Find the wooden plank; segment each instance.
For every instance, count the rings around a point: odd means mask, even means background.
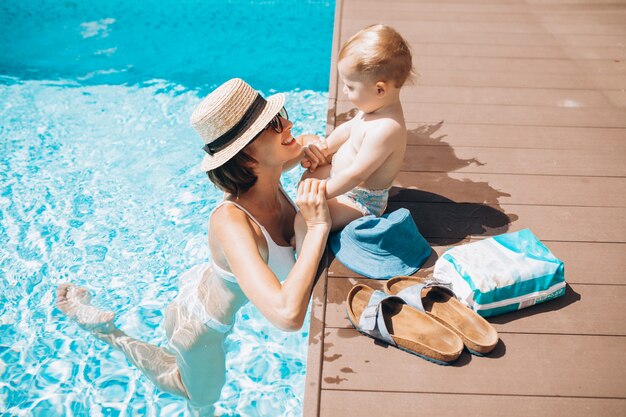
[[[528,89],[493,87],[434,86],[426,85],[406,85],[401,91],[401,99],[402,103],[414,102],[419,103],[475,104],[507,105],[564,107],[569,108],[614,107],[606,96],[600,92],[591,90],[535,89]],[[340,95],[340,99],[345,100],[345,96]]]
[[[360,11],[363,16],[375,15],[378,20],[382,22],[393,22],[395,25],[402,24],[407,21],[419,22],[421,24],[427,22],[468,24],[466,23],[480,23],[490,25],[494,23],[500,24],[505,23],[512,25],[523,27],[538,25],[538,20],[534,17],[532,13],[518,13],[512,12],[502,13],[495,11],[486,12],[466,11],[461,12],[451,11],[438,12],[438,11],[411,10],[411,8],[402,8],[382,7],[373,4],[367,9],[361,6]],[[557,18],[553,18],[554,23],[560,23]]]
[[[438,10],[443,11],[447,10],[466,11],[478,10],[482,11],[495,10],[501,12],[540,11],[563,11],[610,10],[623,7],[625,0],[603,0],[602,3],[595,3],[588,0],[529,0],[522,2],[518,0],[465,0],[461,1],[457,0],[388,0],[388,3],[397,7],[415,7],[416,4],[424,6],[424,10]],[[376,0],[348,0],[347,4],[370,4],[373,8],[378,4]],[[358,11],[354,11],[350,14],[358,15]],[[349,17],[347,13],[344,18]]]
[[[465,202],[495,204],[511,204],[602,207],[626,207],[626,178],[596,177],[574,177],[560,176],[491,174],[447,173],[418,173],[401,171],[394,182],[394,186],[390,192],[390,198],[396,201],[435,202]]]
[[[567,7],[589,7],[593,8],[598,7],[596,3],[592,0],[526,0],[525,3],[533,5],[533,7],[543,7],[546,5],[552,6],[557,5],[563,5]],[[603,0],[599,5],[616,5],[621,6],[624,4],[624,0]]]
[[[388,206],[388,211],[393,211],[401,207],[408,208],[420,231],[425,237],[439,239],[449,245],[475,235],[493,235],[528,228],[541,240],[554,241],[625,243],[626,239],[626,218],[624,208],[551,206],[503,205],[499,209],[485,204],[467,203],[429,203],[397,202],[391,201]]]
[[[622,60],[577,60],[575,65],[582,70],[592,75],[595,74],[600,74],[605,75],[609,74],[614,75],[621,76],[623,81],[626,71],[626,61]]]
[[[556,149],[587,150],[594,151],[598,149],[610,149],[620,152],[626,151],[626,129],[622,128],[549,127],[510,125],[505,126],[499,125],[456,123],[442,122],[436,123],[422,121],[408,123],[408,142],[412,145],[422,145],[464,147],[474,147]],[[348,115],[344,113],[337,117],[343,121],[348,119]]]
[[[330,72],[329,83],[329,100],[333,100],[333,103],[329,103],[329,108],[328,119],[330,119],[332,114],[334,114],[335,105],[334,101],[336,101],[338,94],[338,89],[337,91],[338,84],[336,67],[339,50],[341,45],[340,38],[341,29],[343,21],[342,17],[342,13],[344,1],[342,0],[336,0],[335,3],[334,26],[333,31],[333,38],[331,52]],[[327,125],[330,125],[331,120],[327,120]],[[331,114],[331,108],[333,111]]]
[[[544,22],[543,25],[548,32],[559,35],[567,34],[588,35],[598,35],[621,36],[626,35],[626,26],[618,24],[606,24],[598,22],[583,23],[577,24],[560,23]]]
[[[626,326],[624,322],[623,301],[626,296],[626,285],[617,286],[607,285],[588,285],[572,284],[567,287],[566,294],[562,297],[515,312],[499,316],[488,318],[498,332],[591,335],[626,335]],[[326,328],[352,328],[347,316],[345,305],[348,292],[355,284],[364,284],[379,290],[383,289],[384,281],[359,278],[329,278],[327,294]]]
[[[543,240],[544,244],[565,264],[565,271],[566,281],[571,284],[610,285],[626,285],[626,277],[623,272],[626,268],[626,245],[613,243],[564,242]],[[432,274],[435,262],[451,245],[444,245],[431,240],[430,244],[434,252],[424,265],[415,275],[424,277]],[[360,276],[347,268],[331,255],[331,262],[328,272],[329,277],[338,278],[344,277],[359,278]],[[485,237],[465,238],[455,244],[462,244],[469,243]]]
[[[505,231],[530,227],[566,265],[566,277],[571,286],[565,297],[524,311],[493,319],[503,340],[491,357],[479,358],[463,354],[456,367],[440,367],[391,348],[384,349],[351,329],[326,329],[319,416],[455,414],[501,415],[504,408],[510,415],[620,415],[626,413],[624,377],[626,370],[613,364],[623,362],[626,354],[620,302],[625,296],[626,232],[623,154],[626,149],[626,100],[622,98],[626,83],[624,0],[608,0],[593,5],[587,0],[466,0],[389,0],[382,11],[375,0],[345,0],[340,42],[369,23],[389,23],[411,42],[420,79],[402,91],[411,142],[406,165],[396,184],[408,190],[393,189],[390,209],[407,206],[436,251],[419,274],[427,275],[447,244],[461,244]],[[334,283],[351,284],[339,276],[356,276],[334,259],[329,267],[327,324],[343,313],[342,295],[332,295]],[[345,119],[351,104],[344,101],[337,103],[338,123]]]
[[[598,59],[605,60],[610,59],[618,61],[624,60],[626,56],[626,48],[622,47],[576,47],[568,46],[562,48],[563,53],[575,60],[594,60]]]
[[[435,32],[426,30],[420,25],[416,25],[409,33],[402,33],[403,38],[407,40],[411,45],[420,43],[425,44],[444,44],[467,45],[500,45],[517,46],[524,45],[528,46],[533,45],[558,46],[561,44],[555,37],[545,33],[502,33],[495,37],[492,33],[450,32],[443,32],[439,31]],[[604,37],[604,44],[599,45],[595,44],[589,46],[619,46],[612,43],[612,37]],[[342,39],[348,39],[351,34],[347,32],[342,34]]]
[[[610,60],[608,59],[621,60],[626,57],[626,48],[622,47],[565,47],[560,45],[550,46],[542,45],[538,46],[524,45],[518,45],[513,48],[509,45],[471,44],[462,44],[422,43],[412,42],[412,52],[417,56],[437,56],[441,55],[448,56],[498,57],[511,58],[547,58],[560,59],[571,58],[591,60],[595,59]]]
[[[500,22],[494,21],[490,22],[446,21],[434,21],[420,20],[419,16],[407,15],[406,19],[399,20],[391,19],[380,19],[373,14],[365,16],[358,16],[344,19],[342,26],[346,28],[344,33],[355,33],[362,28],[373,23],[389,24],[401,33],[410,33],[412,27],[419,25],[426,30],[445,32],[454,32],[491,33],[495,34],[504,33],[549,33],[561,35],[587,35],[620,36],[626,35],[626,28],[618,24],[610,25],[599,23],[583,23],[576,25],[569,25],[565,23],[555,23],[534,21],[524,22]],[[345,38],[340,40],[344,42]]]
[[[303,417],[318,417],[320,404],[322,363],[324,347],[325,321],[328,268],[329,264],[329,250],[327,246],[318,268],[318,278],[312,290],[312,295],[308,343],[307,362],[303,403]],[[335,112],[337,92],[336,60],[339,44],[338,40],[341,29],[343,0],[336,0],[335,5],[333,40],[330,70],[328,107],[326,131],[328,135],[335,125]]]
[[[402,32],[403,37],[412,45],[417,44],[444,44],[467,45],[535,46],[540,45],[545,46],[579,48],[587,50],[594,47],[605,48],[624,48],[624,36],[562,34],[557,36],[547,33],[500,33],[496,36],[492,33],[484,33],[437,31],[429,30],[420,24],[413,27],[408,33]],[[347,39],[354,33],[347,30],[359,30],[356,28],[346,28],[342,35],[342,42]]]
[[[599,5],[592,0],[527,0],[524,2],[535,7],[546,7],[547,4],[549,8],[558,5],[568,8],[594,8],[611,5],[619,6],[620,7],[624,5],[624,0],[603,0]]]
[[[422,85],[445,86],[487,87],[507,87],[528,88],[532,89],[539,88],[584,89],[620,90],[624,89],[624,78],[619,74],[604,74],[600,77],[572,74],[562,74],[561,76],[553,69],[545,73],[534,70],[519,72],[511,72],[469,71],[458,71],[442,70],[434,72],[418,68],[420,75],[418,82]],[[527,62],[527,66],[533,66],[535,62]]]
[[[472,104],[454,104],[420,103],[409,102],[403,104],[406,121],[410,123],[423,121],[436,122],[443,120],[454,123],[474,123],[506,125],[558,126],[581,127],[619,128],[626,128],[626,112],[620,109],[600,108],[565,108],[529,106],[507,106]],[[336,112],[341,113],[349,112],[355,107],[350,101],[338,100]]]
[[[441,13],[482,13],[487,14],[496,13],[500,14],[511,13],[515,14],[537,12],[541,12],[545,14],[572,14],[591,13],[602,14],[620,12],[624,10],[624,2],[619,0],[604,1],[600,4],[574,4],[575,2],[566,1],[565,4],[544,3],[538,4],[529,4],[534,2],[498,1],[493,0],[482,2],[467,1],[459,2],[458,0],[444,1],[387,0],[385,4],[385,11],[413,13],[418,12],[419,14],[436,12]],[[377,0],[350,0],[345,3],[346,16],[357,15],[366,15],[379,12],[380,4]]]
[[[600,398],[626,398],[626,367],[615,365],[626,361],[626,338],[617,336],[589,336],[500,333],[501,342],[488,357],[476,357],[464,352],[454,366],[442,367],[394,348],[378,345],[370,338],[363,336],[353,329],[327,329],[325,357],[323,367],[323,389],[361,390],[436,393],[555,396],[595,397]]]
[[[550,25],[556,24],[559,25],[564,25],[569,28],[576,30],[579,24],[586,25],[600,25],[604,27],[613,28],[613,26],[623,27],[626,20],[626,8],[623,6],[603,11],[596,8],[587,11],[583,13],[578,12],[562,13],[534,13],[534,15],[550,29]]]
[[[612,105],[618,107],[622,109],[626,109],[626,90],[622,90],[624,91],[603,91],[603,94],[608,98]]]
[[[571,35],[565,34],[563,35],[558,35],[557,39],[561,43],[567,46],[602,47],[624,47],[624,40],[623,36],[591,35]]]
[[[543,241],[554,254],[565,263],[566,280],[570,283],[626,285],[626,277],[623,272],[626,268],[626,245],[622,244],[610,243],[566,242]]]
[[[427,56],[429,57],[414,57],[414,65],[420,73],[443,71],[451,72],[487,72],[491,74],[505,73],[517,76],[521,74],[535,74],[540,75],[547,74],[572,76],[576,75],[581,76],[588,70],[592,70],[600,68],[607,70],[612,68],[616,72],[621,72],[626,68],[626,64],[622,62],[616,62],[612,60],[581,61],[579,65],[572,65],[571,59],[539,59],[517,58],[474,57]],[[505,84],[500,87],[515,87],[514,80],[510,80],[509,84]],[[576,89],[587,88],[584,84],[578,84]],[[535,78],[536,81],[543,81],[545,85],[545,78]],[[423,79],[420,79],[418,84],[423,85]],[[579,78],[580,80],[584,80],[583,76]],[[548,88],[544,86],[536,86]]]
[[[412,42],[411,47],[412,53],[417,57],[432,56],[494,57],[507,58],[529,58],[566,59],[568,56],[563,47],[559,45],[550,46],[542,45],[515,45],[514,49],[511,45],[472,44],[442,43],[430,43],[420,40],[420,42]],[[596,50],[595,53],[601,59],[617,59],[624,55],[624,51],[619,48],[604,48],[600,51]],[[577,53],[582,54],[586,53],[590,54],[590,48],[578,48]],[[347,40],[351,34],[346,34],[345,40]]]
[[[342,33],[341,41],[345,42],[349,35],[372,23],[380,23],[392,26],[401,33],[410,32],[410,25],[426,26],[437,32],[444,32],[503,33],[545,33],[546,31],[542,26],[540,21],[529,15],[500,13],[482,14],[467,14],[467,19],[463,19],[463,14],[443,13],[433,13],[426,15],[415,13],[405,13],[402,19],[395,19],[388,13],[382,13],[381,16],[371,17],[366,12],[364,15],[346,20]],[[492,17],[494,21],[487,21]]]
[[[407,147],[402,170],[420,172],[448,172],[453,171],[465,173],[490,173],[540,175],[610,176],[617,177],[626,176],[626,166],[623,153],[605,149],[599,149],[594,151],[578,150],[503,148],[469,147],[415,146],[411,145]]]
[[[492,13],[521,13],[529,10],[528,6],[514,2],[496,2],[492,1],[482,2],[457,2],[415,1],[406,1],[388,0],[385,4],[385,10],[388,11],[412,13],[441,12]],[[360,15],[365,15],[376,13],[380,7],[380,3],[375,0],[362,0],[356,1],[352,0],[345,3],[345,8],[347,16]]]
[[[624,92],[626,89],[626,77],[622,74],[600,74],[598,75],[590,75],[589,78],[594,85],[596,89],[605,90],[614,90]],[[590,61],[578,60],[577,63],[582,62],[594,62]],[[624,62],[623,60],[617,60],[620,62]]]
[[[307,360],[307,369],[305,383],[303,413],[303,417],[312,417],[317,416],[320,402],[321,378],[321,368],[324,346],[325,319],[327,292],[327,279],[328,249],[324,254],[317,272],[317,281],[313,287],[310,318]]]
[[[402,417],[413,416],[459,417],[459,415],[488,417],[502,417],[505,413],[506,417],[551,417],[558,416],[581,417],[612,417],[626,414],[626,400],[620,399],[579,398],[573,397],[515,396],[502,395],[498,396],[446,394],[434,394],[402,392],[351,391],[345,390],[323,390],[321,397],[321,415],[328,416],[356,417],[369,416]]]
[[[593,47],[602,48],[615,48],[618,52],[624,48],[623,35],[599,35],[577,34],[563,34],[555,35],[544,31],[535,33],[503,32],[495,34],[491,32],[474,32],[443,30],[439,27],[433,27],[427,22],[419,22],[421,23],[401,32],[404,38],[411,43],[413,49],[422,45],[440,45],[444,44],[457,45],[477,45],[524,46],[565,47],[584,50],[591,53]],[[349,25],[344,27],[341,37],[342,43],[363,27]],[[433,55],[441,55],[439,52]]]

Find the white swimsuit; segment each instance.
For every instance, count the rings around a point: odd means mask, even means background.
[[[181,275],[180,291],[177,297],[177,302],[209,327],[221,333],[226,333],[232,328],[232,324],[224,324],[209,315],[198,297],[198,286],[205,274],[212,274],[234,284],[238,284],[235,276],[230,272],[223,269],[212,260],[210,262],[195,266]],[[259,226],[267,242],[268,252],[268,266],[281,282],[285,280],[295,263],[295,250],[290,246],[281,246],[275,243],[265,228],[245,209],[240,205],[232,201],[224,200],[213,211],[224,204],[229,203],[234,205],[244,212],[252,220]],[[297,212],[297,208],[281,187],[283,194]]]

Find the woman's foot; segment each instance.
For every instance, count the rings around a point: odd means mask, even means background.
[[[87,330],[97,332],[111,332],[115,327],[113,323],[115,316],[113,311],[102,310],[91,305],[91,296],[85,288],[68,283],[57,286],[57,298],[56,305],[59,310],[69,318],[75,321],[78,325]]]

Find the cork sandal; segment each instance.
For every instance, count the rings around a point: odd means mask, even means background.
[[[407,304],[424,311],[428,316],[433,318],[457,334],[471,353],[481,356],[490,352],[495,348],[498,341],[498,334],[491,324],[471,309],[464,305],[456,298],[449,285],[430,278],[399,276],[386,281],[384,289],[387,294],[395,295],[403,299]]]
[[[347,297],[347,311],[349,320],[358,331],[365,335],[384,342],[392,346],[441,365],[447,365],[457,359],[462,351],[463,344],[460,338],[453,332],[424,313],[408,305],[399,297],[388,295],[381,291],[376,291],[366,285],[358,284],[351,289]]]

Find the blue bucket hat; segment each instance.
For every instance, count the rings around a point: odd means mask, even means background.
[[[329,238],[330,247],[335,255],[346,267],[368,278],[385,279],[400,275],[410,275],[416,272],[430,256],[432,250],[428,243],[420,233],[408,210],[403,208],[376,218],[371,215],[360,218],[348,224],[342,231],[332,234]]]

